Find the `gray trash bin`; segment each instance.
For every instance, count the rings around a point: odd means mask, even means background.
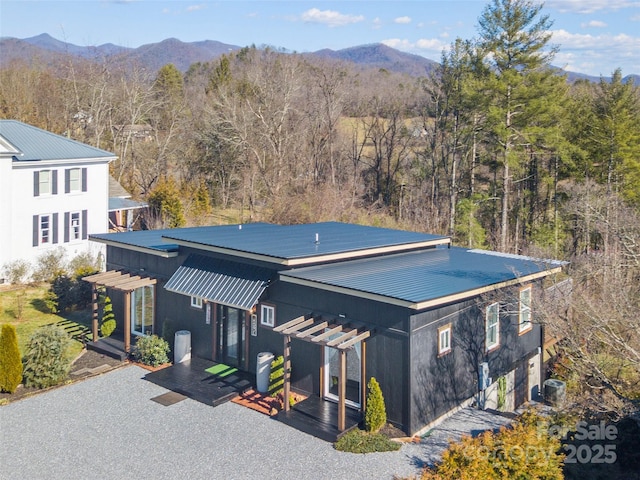
[[[261,352],[257,355],[256,378],[256,383],[257,391],[261,393],[267,393],[269,386],[269,378],[271,370],[271,364],[275,354],[268,352]]]
[[[186,330],[180,330],[175,333],[174,342],[174,365],[191,359],[191,332]]]

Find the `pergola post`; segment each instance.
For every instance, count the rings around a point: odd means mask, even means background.
[[[290,392],[290,364],[291,342],[291,335],[284,335],[284,344],[283,367],[283,397],[284,411],[287,412],[290,410],[289,398]]]
[[[360,390],[361,388],[360,397],[361,411],[365,413],[366,407],[367,386],[366,377],[366,341],[361,341],[361,348],[360,363],[361,368],[360,375]]]
[[[125,353],[130,353],[131,321],[131,291],[125,291],[124,294],[124,349]]]
[[[345,415],[346,417],[346,376],[346,359],[347,351],[343,349],[339,349],[338,396],[338,430],[341,432],[345,430],[346,426]]]
[[[93,310],[92,315],[92,341],[97,343],[98,339],[98,299],[97,286],[94,282],[92,285],[92,306]]]

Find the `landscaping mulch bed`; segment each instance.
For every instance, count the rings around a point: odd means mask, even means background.
[[[94,351],[85,350],[73,363],[66,381],[56,386],[45,389],[41,389],[20,385],[16,391],[12,394],[6,393],[0,393],[0,405],[12,402],[62,386],[115,369],[127,364],[127,363],[99,353]]]

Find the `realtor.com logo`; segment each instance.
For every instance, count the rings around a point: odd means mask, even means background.
[[[578,421],[574,430],[558,425],[553,425],[549,426],[541,424],[538,426],[550,436],[557,438],[563,442],[563,449],[566,455],[564,462],[570,464],[580,463],[583,464],[611,464],[616,462],[617,458],[615,443],[608,443],[616,440],[618,436],[618,430],[616,426],[612,425],[607,425],[603,420],[598,424],[590,424],[585,421]],[[570,441],[573,443],[566,443]]]

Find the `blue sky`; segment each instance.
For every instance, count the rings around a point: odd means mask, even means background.
[[[215,40],[234,45],[268,45],[293,51],[306,52],[329,48],[334,50],[371,43],[383,43],[400,50],[420,55],[438,61],[442,51],[457,38],[470,39],[476,35],[477,20],[489,0],[429,0],[341,1],[221,0],[217,1],[87,0],[0,0],[0,36],[27,38],[43,33],[76,45],[93,46],[110,43],[128,47],[135,47],[173,37],[185,42]],[[561,47],[553,63],[568,70],[598,76],[609,76],[618,66],[624,74],[640,74],[640,0],[547,0],[543,10],[553,21],[553,42]]]

